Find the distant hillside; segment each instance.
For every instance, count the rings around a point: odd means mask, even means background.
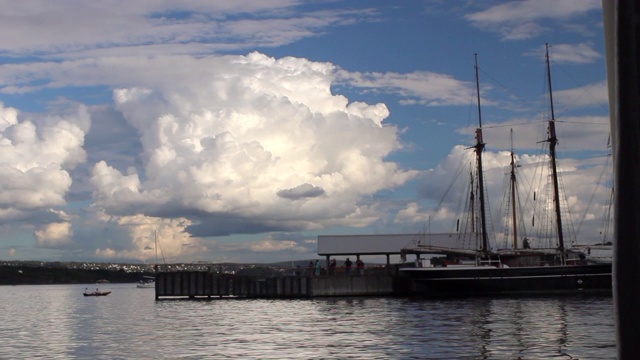
[[[102,269],[91,270],[87,269],[76,269],[49,267],[19,266],[10,266],[2,265],[0,268],[0,285],[27,285],[56,284],[91,284],[103,280],[113,283],[130,283],[139,281],[141,278],[141,273],[129,273],[122,270],[117,271]]]
[[[91,284],[106,280],[110,283],[132,283],[140,281],[144,275],[154,275],[154,266],[146,264],[131,264],[60,262],[16,261],[5,262],[0,263],[0,285],[29,285],[52,284]],[[223,273],[265,277],[276,276],[287,272],[282,266],[262,264],[239,264],[227,263],[221,264],[191,263],[179,263],[158,265],[160,271],[210,271],[216,273]]]
[[[0,285],[28,285],[51,284],[91,284],[106,280],[111,283],[132,283],[140,281],[143,275],[154,275],[154,266],[150,264],[85,263],[79,262],[6,261],[0,261]],[[208,271],[214,273],[234,274],[246,276],[269,277],[297,274],[304,275],[310,262],[316,262],[312,260],[300,260],[266,264],[208,263],[179,263],[158,265],[158,269],[163,272],[186,271]],[[377,264],[365,264],[370,270],[384,266]],[[325,267],[325,261],[321,260],[322,266]]]

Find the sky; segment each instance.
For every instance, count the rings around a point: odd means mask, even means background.
[[[457,194],[452,185],[461,165],[468,165],[478,120],[475,65],[477,55],[486,178],[492,218],[499,219],[505,174],[513,147],[521,174],[535,176],[531,166],[546,156],[540,150],[549,114],[545,70],[545,43],[549,48],[560,166],[567,204],[581,243],[598,243],[602,217],[610,191],[606,185],[609,126],[601,0],[470,1],[298,1],[118,0],[90,1],[3,0],[0,20],[0,260],[154,262],[157,248],[167,262],[271,262],[315,258],[318,235],[450,232],[456,218],[453,200],[444,200],[443,193]]]

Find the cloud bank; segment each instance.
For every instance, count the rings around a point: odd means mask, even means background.
[[[70,188],[72,181],[69,171],[85,161],[86,154],[83,148],[85,135],[90,129],[90,120],[86,106],[79,106],[68,114],[31,119],[22,117],[17,109],[5,107],[0,103],[0,190],[0,223],[7,223],[24,220],[34,220],[39,224],[45,219],[60,218],[48,209],[66,204],[65,196]]]
[[[259,53],[252,53],[246,56],[209,57],[191,60],[188,67],[175,68],[167,59],[149,59],[137,65],[162,76],[146,83],[141,79],[140,86],[117,89],[114,93],[115,106],[139,133],[142,146],[143,172],[131,168],[125,174],[101,160],[92,169],[91,183],[94,187],[94,205],[115,216],[130,216],[138,214],[176,218],[193,216],[200,236],[229,234],[237,232],[253,233],[268,229],[287,231],[318,229],[331,225],[365,226],[381,214],[374,207],[361,205],[361,200],[381,190],[399,186],[415,176],[416,171],[402,169],[384,158],[401,147],[396,128],[382,123],[389,113],[384,104],[349,103],[346,97],[330,93],[336,72],[331,64],[314,62],[298,58],[275,59]],[[235,228],[232,223],[240,218],[247,222],[244,229]]]

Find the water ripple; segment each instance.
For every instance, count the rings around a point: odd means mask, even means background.
[[[570,359],[615,359],[615,330],[611,297],[584,297],[472,299],[443,301],[385,298],[336,298],[305,300],[222,300],[200,301],[155,301],[153,290],[138,289],[129,285],[110,285],[111,295],[99,298],[81,297],[83,286],[32,286],[0,287],[1,310],[0,358],[67,359],[136,359],[140,358],[201,359],[253,358],[268,359],[531,359],[547,358]]]

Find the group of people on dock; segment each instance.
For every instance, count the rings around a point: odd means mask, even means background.
[[[310,261],[306,273],[308,275],[317,276],[325,274],[331,275],[335,275],[342,272],[347,275],[351,275],[352,273],[353,263],[348,256],[343,264],[342,268],[338,268],[337,261],[334,257],[329,261],[329,266],[326,273],[325,273],[320,260]],[[355,263],[355,267],[358,275],[364,275],[364,262],[358,257]],[[296,271],[297,273],[300,271]]]

